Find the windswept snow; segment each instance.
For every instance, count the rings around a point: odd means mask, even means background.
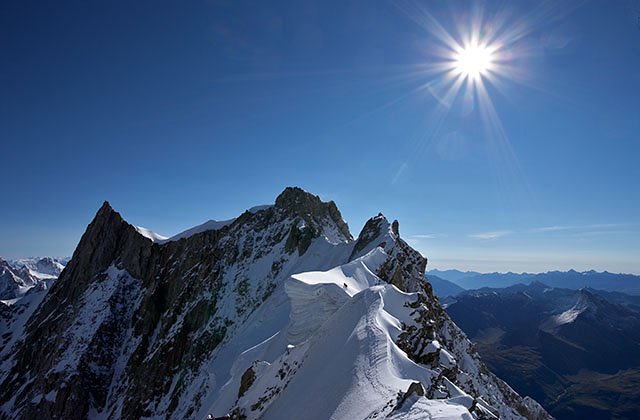
[[[192,228],[188,229],[169,238],[164,238],[165,241],[175,241],[192,236],[199,233],[211,230],[218,230],[233,223],[237,218],[231,218],[233,219],[224,220],[220,221],[212,219],[202,224],[196,226]],[[255,206],[247,210],[251,213],[256,213],[274,206],[272,205],[258,205],[260,206]]]
[[[422,397],[414,396],[406,401],[398,410],[385,417],[389,420],[442,420],[449,419],[472,420],[473,418],[465,407],[458,404],[444,401],[432,400]]]
[[[290,302],[290,321],[284,324],[280,315],[281,329],[242,353],[233,364],[231,377],[220,390],[220,398],[210,407],[215,416],[227,415],[233,403],[250,419],[280,419],[287,418],[324,419],[361,419],[393,415],[398,419],[432,418],[437,419],[472,419],[468,409],[473,398],[456,387],[450,398],[431,400],[422,397],[407,401],[395,411],[398,395],[407,390],[412,383],[418,382],[426,386],[434,381],[438,373],[411,360],[395,343],[404,325],[414,325],[410,307],[405,304],[417,300],[417,294],[405,293],[378,278],[375,273],[387,257],[382,248],[376,247],[361,258],[324,272],[305,272],[292,275],[285,283],[285,291]],[[253,370],[257,380],[238,398],[239,379],[249,368]],[[282,310],[289,309],[287,305],[279,304]]]
[[[235,221],[235,217],[234,219],[224,220],[225,221],[210,220],[202,224],[189,229],[184,231],[169,238],[168,237],[168,241],[175,241],[192,236],[199,233],[211,230],[217,230],[229,225]]]
[[[332,269],[326,272],[308,272],[293,275],[287,286],[293,280],[297,280],[307,285],[321,285],[325,286],[330,283],[334,284],[344,289],[348,296],[352,296],[365,289],[381,283],[381,280],[374,274],[388,257],[382,248],[377,247],[365,256],[349,263]]]
[[[254,213],[254,214],[260,211],[265,210],[274,206],[270,204],[266,204],[264,205],[260,205],[249,208],[248,210],[250,213]]]
[[[585,310],[582,308],[576,308],[574,307],[554,317],[555,323],[556,326],[571,323]]]
[[[585,294],[581,294],[577,302],[569,309],[557,315],[550,317],[542,326],[543,329],[547,330],[555,328],[565,324],[573,323],[581,314],[590,309],[595,309],[593,303]]]
[[[138,226],[134,226],[138,233],[139,233],[143,236],[149,239],[153,242],[161,242],[167,240],[168,238],[152,231],[150,229]]]

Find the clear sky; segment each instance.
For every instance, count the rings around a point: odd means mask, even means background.
[[[105,198],[129,221],[169,236],[208,219],[227,219],[256,204],[270,203],[285,186],[297,185],[337,203],[355,236],[368,217],[381,212],[400,221],[401,234],[430,259],[430,267],[509,271],[539,271],[574,268],[640,273],[640,1],[523,2],[488,2],[477,8],[467,2],[345,1],[95,1],[35,2],[26,0],[0,4],[0,256],[70,255],[84,229]],[[451,39],[463,46],[470,33],[479,33],[479,42],[496,40],[495,66],[474,85],[465,84],[455,92],[441,71],[451,64]]]

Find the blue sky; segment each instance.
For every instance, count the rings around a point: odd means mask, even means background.
[[[296,185],[336,201],[355,236],[367,218],[380,212],[400,220],[401,234],[430,259],[430,267],[509,271],[538,271],[575,268],[640,273],[640,28],[640,2],[486,2],[479,9],[468,2],[361,1],[275,1],[3,2],[0,11],[0,132],[1,152],[0,255],[11,258],[33,255],[69,255],[102,201],[106,199],[131,222],[169,236],[211,218],[227,219],[254,205],[271,202],[285,186]],[[478,93],[463,90],[451,101],[442,101],[443,77],[423,70],[444,60],[435,22],[460,43],[481,11],[483,28],[492,28],[505,39],[500,51],[509,68],[499,74],[499,84],[484,81],[493,114]]]

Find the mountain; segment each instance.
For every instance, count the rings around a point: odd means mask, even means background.
[[[398,419],[439,418],[551,418],[534,400],[519,395],[486,368],[469,340],[445,313],[424,277],[427,260],[400,238],[398,222],[389,223],[382,214],[369,219],[355,240],[336,206],[298,188],[286,188],[271,206],[246,211],[228,224],[173,240],[153,241],[127,222],[105,202],[83,235],[68,265],[48,292],[33,297],[19,315],[2,313],[12,336],[0,349],[0,410],[6,418],[173,418],[356,419],[388,417]]]
[[[590,271],[580,272],[573,270],[565,271],[552,271],[537,274],[527,273],[490,273],[462,272],[455,270],[440,271],[431,269],[428,274],[432,274],[456,284],[465,289],[479,289],[484,287],[503,288],[518,284],[527,284],[534,281],[546,284],[552,287],[572,289],[578,289],[586,287],[603,290],[635,295],[640,295],[640,276],[629,274],[620,274],[605,272]]]
[[[30,274],[40,279],[54,279],[58,277],[64,268],[65,264],[64,264],[58,260],[51,257],[40,257],[38,258],[30,258],[15,260],[11,262],[12,266],[19,269],[25,267],[29,270]]]
[[[574,270],[565,272],[554,271],[536,275],[532,280],[539,281],[549,285],[549,286],[576,289],[587,287],[600,290],[613,291],[636,295],[640,295],[640,276],[629,274],[619,274],[606,272],[597,272],[593,270],[582,272],[578,272]]]
[[[0,299],[5,300],[14,299],[21,296],[38,283],[38,278],[32,275],[30,271],[26,267],[18,268],[13,267],[9,262],[0,258]]]
[[[433,291],[438,298],[443,299],[450,296],[454,296],[465,291],[464,289],[453,282],[443,279],[435,275],[429,273],[426,277],[429,283],[431,284]]]
[[[24,328],[24,324],[44,297],[56,278],[56,274],[62,265],[50,257],[34,258],[8,262],[0,258],[0,355],[12,346]]]
[[[481,274],[481,273],[470,271],[463,272],[459,270],[454,269],[444,270],[432,269],[428,271],[428,275],[434,275],[442,279],[455,283],[465,278],[472,277],[476,276]]]
[[[56,260],[50,257],[42,258],[31,258],[11,261],[7,261],[0,258],[0,300],[13,301],[4,303],[15,303],[15,300],[20,298],[33,288],[42,289],[47,289],[50,285],[59,275],[64,268],[62,264]]]
[[[502,289],[485,289],[465,291],[448,303],[447,311],[452,318],[476,344],[479,352],[492,371],[512,385],[516,391],[529,395],[539,401],[558,419],[600,418],[632,418],[640,409],[638,388],[631,385],[640,379],[640,312],[633,310],[633,297],[622,299],[619,293],[604,292],[585,288],[578,290],[553,288],[538,281],[527,285],[516,285]],[[608,301],[605,296],[612,296],[623,304]]]

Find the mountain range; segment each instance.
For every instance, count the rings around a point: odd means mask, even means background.
[[[640,295],[640,276],[631,274],[590,271],[580,272],[574,270],[564,271],[551,271],[544,273],[514,273],[510,272],[504,273],[481,273],[470,271],[465,272],[457,270],[440,270],[434,269],[429,271],[427,275],[432,275],[454,283],[464,289],[477,289],[485,287],[502,288],[518,284],[527,284],[531,282],[539,282],[555,288],[579,289],[585,287],[589,287],[594,289],[612,291],[635,295]]]
[[[640,297],[586,288],[575,290],[551,287],[538,281],[526,285],[520,284],[504,288],[487,288],[466,291],[445,299],[447,312],[474,342],[490,369],[520,392],[533,397],[559,419],[593,419],[636,418],[640,408],[640,314]]]
[[[50,283],[58,277],[64,268],[64,265],[57,260],[50,257],[43,257],[41,258],[33,258],[9,261],[0,258],[0,301],[7,300],[18,299],[33,288],[47,288]]]
[[[521,396],[486,368],[474,346],[443,309],[424,276],[427,260],[401,238],[398,221],[389,222],[381,213],[367,221],[357,238],[353,238],[336,205],[297,188],[286,188],[271,205],[254,208],[225,223],[209,223],[172,238],[164,238],[147,229],[132,227],[106,201],[85,231],[70,261],[50,288],[28,292],[16,304],[2,306],[0,361],[0,418],[98,418],[371,419],[477,418],[540,419],[552,418],[534,399]]]

